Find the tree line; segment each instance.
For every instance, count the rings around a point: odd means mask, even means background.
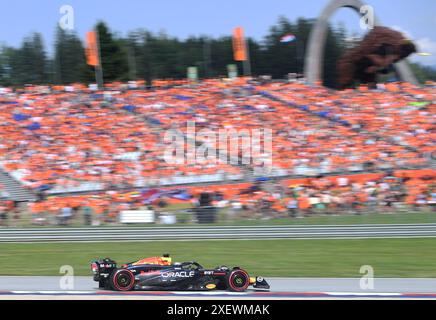
[[[142,29],[129,32],[126,37],[121,37],[111,30],[105,22],[98,22],[96,26],[99,35],[103,72],[105,82],[144,79],[149,83],[154,79],[181,79],[186,78],[187,67],[197,66],[200,78],[218,77],[227,75],[227,64],[237,64],[239,74],[243,73],[242,64],[234,62],[231,35],[218,38],[203,36],[193,36],[183,40],[170,36],[164,32],[155,33]],[[45,50],[41,34],[34,33],[24,38],[20,47],[16,48],[5,46],[0,47],[0,86],[21,86],[25,84],[67,84],[79,82],[86,83],[95,82],[94,69],[86,64],[84,45],[76,33],[58,28],[56,29],[54,54],[51,58]],[[280,17],[277,23],[271,27],[267,35],[260,42],[252,38],[247,38],[252,75],[270,75],[274,78],[285,78],[288,73],[303,73],[304,61],[309,35],[315,20],[300,18],[293,22],[284,17]],[[324,58],[324,84],[333,88],[337,87],[337,61],[351,44],[343,26],[329,25]],[[411,65],[421,81],[436,80],[436,70],[416,64]],[[297,36],[294,42],[282,43],[281,38],[288,33]]]

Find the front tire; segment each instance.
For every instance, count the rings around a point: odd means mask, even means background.
[[[248,287],[250,283],[250,279],[248,273],[244,270],[240,269],[236,269],[232,271],[231,271],[226,278],[227,286],[230,291],[237,292],[244,292]]]
[[[110,286],[113,290],[120,291],[130,291],[134,288],[135,284],[135,278],[133,274],[130,270],[126,269],[115,269],[110,276]]]

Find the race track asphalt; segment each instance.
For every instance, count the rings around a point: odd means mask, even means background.
[[[251,291],[242,294],[238,293],[230,293],[223,291],[216,291],[203,293],[168,292],[133,292],[124,296],[114,292],[107,292],[99,290],[91,277],[74,277],[74,286],[62,289],[60,285],[61,278],[52,276],[31,276],[27,277],[19,276],[1,276],[0,281],[0,299],[11,299],[27,297],[36,298],[43,296],[71,298],[87,298],[95,299],[107,297],[116,298],[144,298],[151,299],[156,298],[160,299],[221,298],[226,299],[241,298],[245,299],[286,298],[382,298],[418,297],[436,299],[436,279],[379,278],[374,279],[374,288],[364,289],[360,288],[360,278],[266,278],[271,286],[270,292],[266,293]]]

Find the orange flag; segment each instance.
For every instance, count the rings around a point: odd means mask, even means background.
[[[95,31],[91,31],[86,33],[86,40],[87,46],[85,50],[86,54],[87,62],[87,64],[95,67],[96,66],[100,65],[98,50],[97,41],[97,35]]]
[[[239,27],[238,27],[233,30],[233,42],[234,60],[237,61],[245,61],[247,60],[246,47],[243,28]]]

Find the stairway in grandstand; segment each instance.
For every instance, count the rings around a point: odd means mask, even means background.
[[[4,188],[7,193],[9,198],[13,200],[22,202],[27,201],[31,201],[36,198],[34,194],[29,190],[25,188],[25,187],[2,170],[0,170],[0,183]]]

